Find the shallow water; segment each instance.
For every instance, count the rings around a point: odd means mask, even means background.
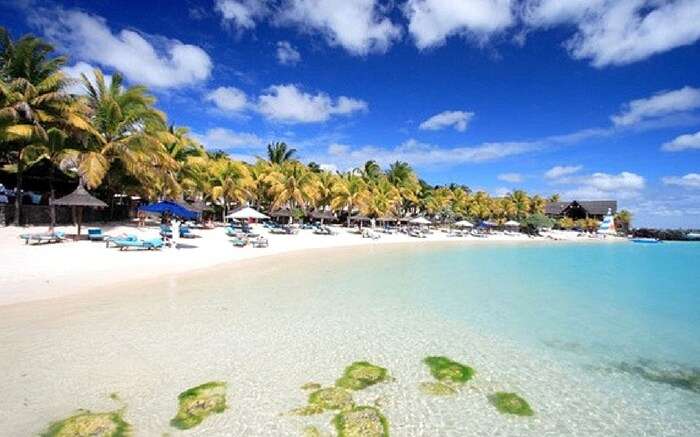
[[[689,375],[700,363],[700,272],[697,268],[700,245],[682,244],[642,245],[620,244],[435,245],[358,248],[282,256],[234,264],[226,269],[144,283],[126,290],[0,308],[0,436],[37,435],[52,421],[71,415],[78,408],[109,412],[121,406],[108,396],[116,392],[126,406],[125,419],[133,425],[137,436],[180,435],[168,422],[177,412],[177,393],[209,380],[228,381],[228,410],[210,417],[186,435],[299,436],[308,424],[331,433],[331,414],[299,418],[285,413],[306,403],[307,394],[299,386],[311,381],[331,386],[350,362],[364,359],[389,369],[396,381],[376,385],[354,395],[357,403],[379,406],[388,419],[392,436],[562,436],[684,436],[700,434],[700,394],[673,379],[648,376]],[[477,375],[454,396],[439,398],[422,394],[417,384],[433,380],[421,361],[426,355],[445,355],[476,368]],[[532,419],[501,415],[486,400],[494,391],[513,391],[526,398],[536,412]]]

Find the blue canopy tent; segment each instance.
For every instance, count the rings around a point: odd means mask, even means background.
[[[156,203],[140,206],[138,209],[145,212],[161,214],[167,214],[187,220],[195,220],[199,217],[199,212],[192,211],[177,203],[169,201],[161,201]]]

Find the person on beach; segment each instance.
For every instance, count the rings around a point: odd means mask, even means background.
[[[180,235],[180,229],[181,223],[179,219],[175,217],[172,221],[172,227],[171,225],[172,235],[172,243],[173,247],[177,249],[178,247],[178,243]]]

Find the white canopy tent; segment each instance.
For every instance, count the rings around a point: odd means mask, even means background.
[[[241,209],[230,214],[225,217],[228,219],[237,219],[246,220],[251,219],[260,220],[269,219],[270,217],[250,207],[245,207]]]
[[[421,225],[430,225],[433,223],[432,222],[423,217],[418,217],[409,221],[410,224]]]
[[[519,227],[520,225],[520,223],[516,221],[512,220],[510,220],[506,222],[505,221],[504,226],[509,227]]]
[[[465,220],[462,220],[455,223],[454,224],[455,227],[466,228],[471,228],[475,226],[470,222]]]

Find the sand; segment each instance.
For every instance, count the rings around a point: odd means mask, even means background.
[[[89,292],[110,287],[118,290],[120,285],[172,275],[181,275],[242,260],[315,249],[404,243],[423,244],[434,242],[451,242],[457,244],[481,244],[489,242],[596,241],[589,238],[578,237],[572,232],[558,232],[550,239],[496,233],[486,238],[448,236],[447,232],[436,230],[425,239],[419,239],[403,234],[383,234],[376,240],[362,237],[356,230],[334,225],[335,235],[316,235],[310,230],[301,230],[295,235],[283,235],[271,234],[260,225],[253,225],[254,230],[269,240],[268,248],[234,247],[222,227],[192,230],[199,238],[180,240],[179,248],[166,248],[156,251],[137,250],[121,251],[115,248],[106,248],[104,243],[84,240],[73,241],[70,236],[75,233],[75,227],[71,226],[55,228],[67,233],[69,238],[62,243],[29,245],[19,238],[20,234],[47,231],[45,226],[0,228],[0,245],[2,256],[0,271],[0,306]],[[158,237],[159,227],[154,224],[140,228],[131,223],[100,225],[107,235],[135,234],[142,238]],[[90,224],[83,226],[84,234]]]

